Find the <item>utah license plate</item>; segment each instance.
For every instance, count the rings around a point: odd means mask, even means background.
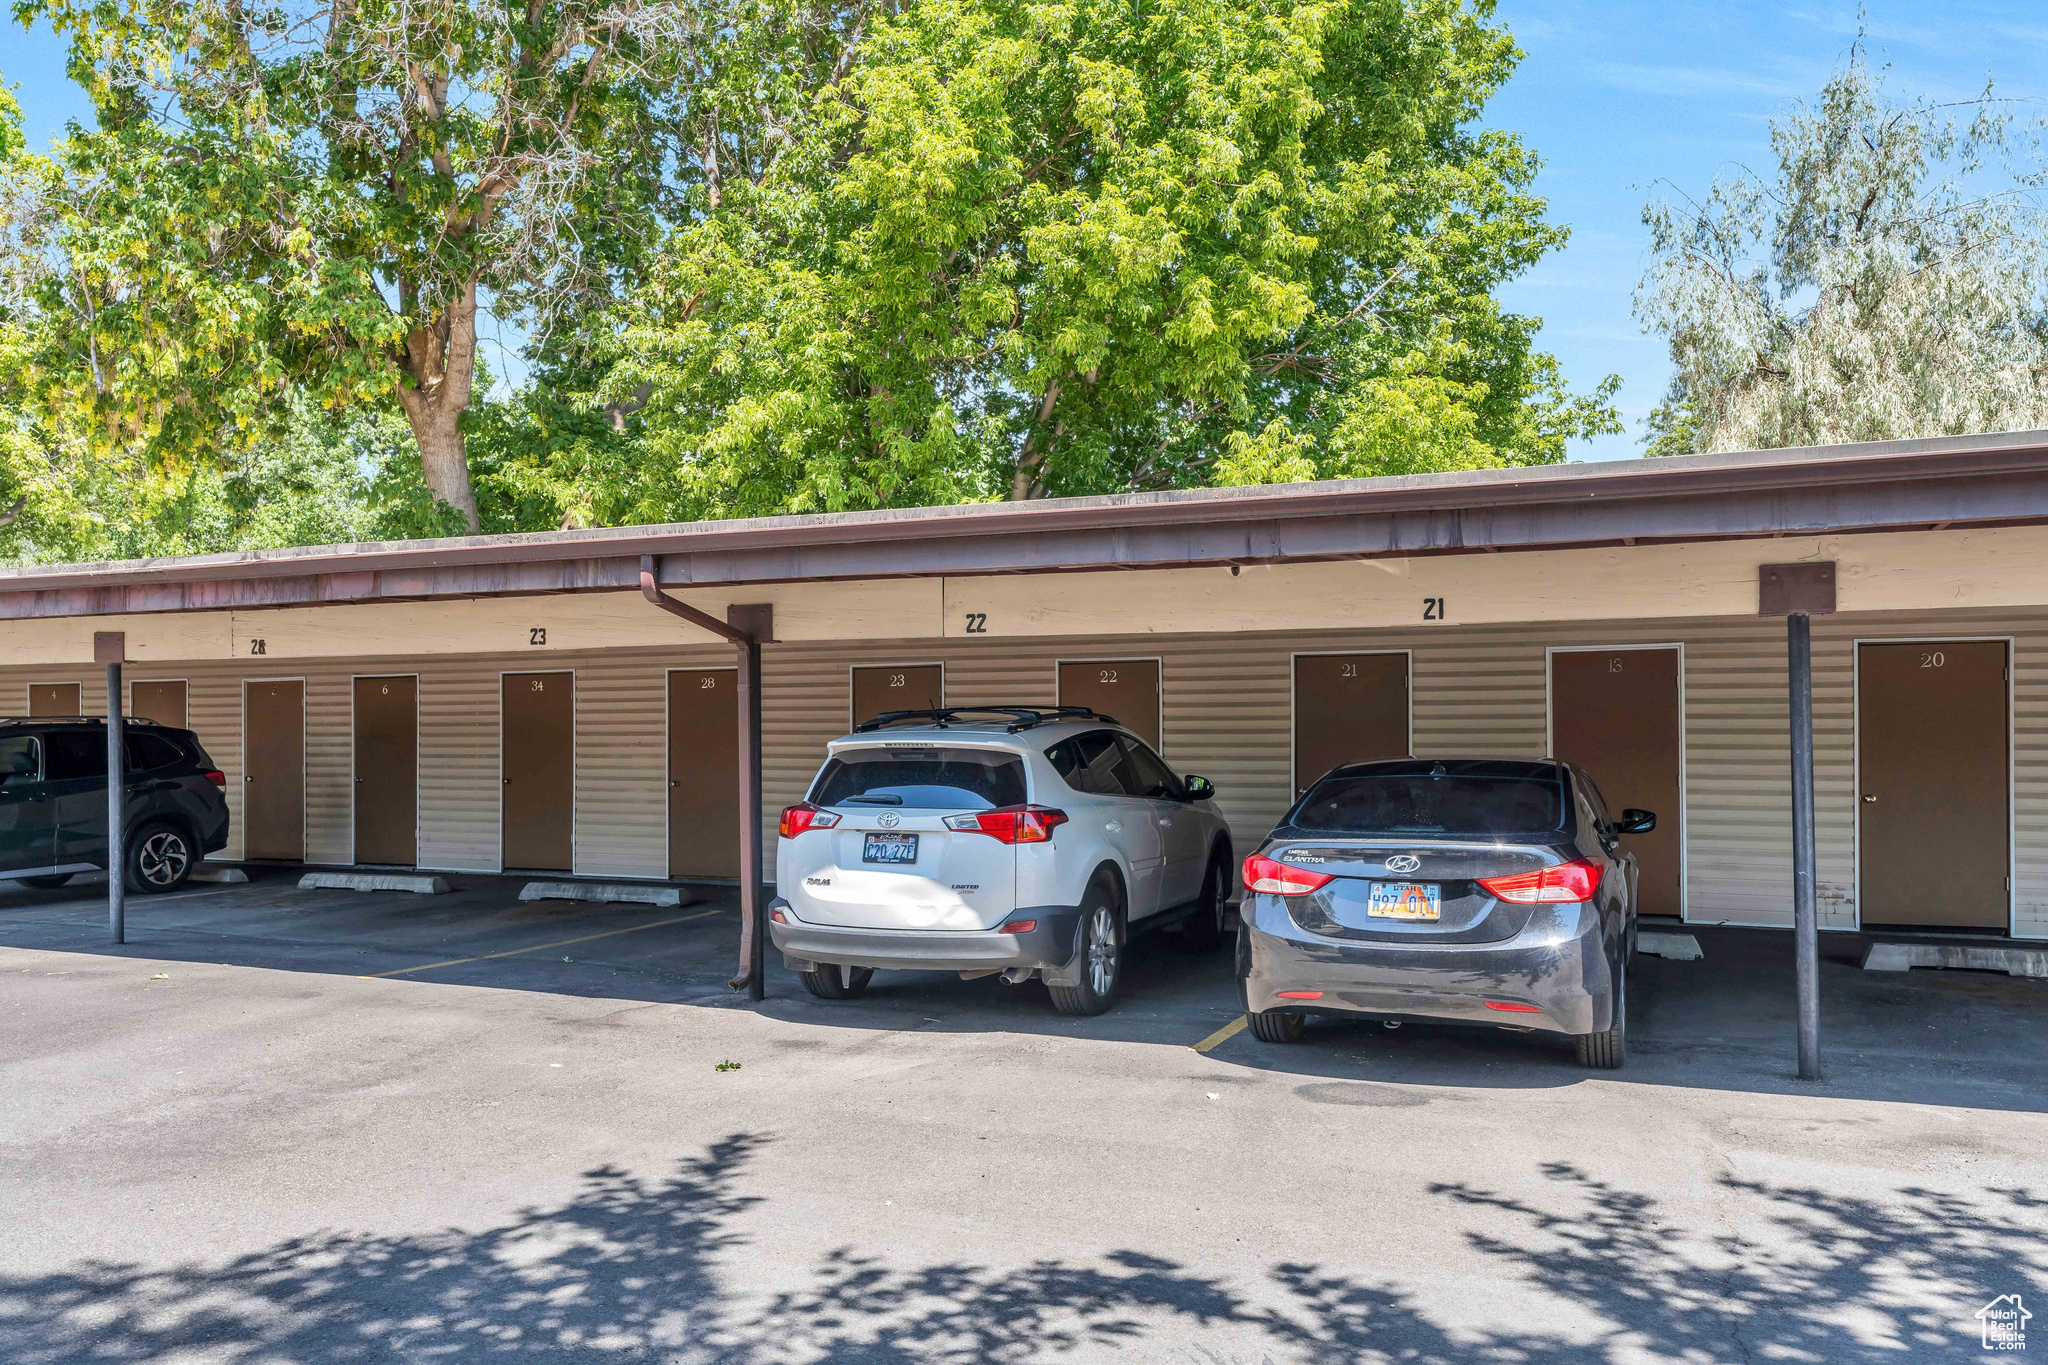
[[[1440,886],[1433,884],[1390,882],[1373,882],[1369,891],[1368,917],[1412,921],[1436,921],[1440,919]]]
[[[864,838],[863,860],[870,863],[900,864],[913,863],[917,860],[918,834],[868,833]]]

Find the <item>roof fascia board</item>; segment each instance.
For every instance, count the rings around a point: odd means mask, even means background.
[[[1750,538],[2048,520],[2048,470],[1905,482],[1863,482],[1678,497],[1602,498],[1478,508],[1334,513],[1317,504],[1293,517],[1227,522],[1039,527],[1011,533],[807,544],[703,546],[693,537],[686,552],[655,552],[662,586],[724,586],[793,581],[1074,571],[1566,548],[1623,541]],[[88,576],[60,585],[0,583],[0,620],[639,589],[639,555],[609,553],[590,557],[353,568],[345,572],[110,580]]]
[[[168,560],[46,566],[0,571],[0,593],[108,585],[119,581],[186,582],[441,569],[464,565],[598,562],[649,554],[730,555],[765,549],[779,558],[812,547],[851,547],[1049,535],[1064,531],[1298,523],[1305,519],[1425,514],[1436,519],[1501,509],[1767,493],[2048,473],[2048,432],[1994,438],[1972,437],[1830,448],[1488,470],[1328,483],[988,504],[347,546],[310,547]],[[1463,548],[1480,548],[1468,533]]]

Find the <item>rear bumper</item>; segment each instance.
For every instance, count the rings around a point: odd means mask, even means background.
[[[778,897],[769,904],[771,912],[780,911],[789,922],[768,924],[771,941],[793,970],[806,970],[819,963],[886,969],[958,971],[1000,971],[1014,968],[1041,969],[1065,967],[1073,957],[1080,914],[1079,907],[1060,906],[1019,908],[1008,917],[1010,921],[1036,920],[1036,928],[1018,934],[992,930],[936,932],[826,926],[797,921],[787,901]]]
[[[1436,1019],[1521,1027],[1578,1036],[1610,1028],[1614,992],[1605,931],[1593,906],[1558,907],[1533,917],[1522,933],[1499,943],[1397,946],[1339,943],[1307,933],[1293,922],[1279,896],[1251,895],[1243,904],[1238,966],[1247,1011],[1281,1008],[1321,1013]],[[1488,1000],[1536,1007],[1533,1011],[1500,1011],[1487,1007]],[[1282,999],[1281,991],[1321,991],[1319,1000]]]

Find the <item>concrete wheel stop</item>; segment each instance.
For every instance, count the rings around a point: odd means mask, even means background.
[[[304,875],[298,883],[300,889],[328,889],[361,891],[397,891],[421,894],[448,894],[452,888],[443,878],[436,876],[396,873],[343,872],[312,872]]]
[[[519,895],[519,901],[562,900],[608,903],[637,903],[666,907],[672,907],[696,902],[697,897],[682,888],[655,884],[609,883],[568,881],[536,881],[525,884]]]
[[[1689,933],[1655,930],[1639,930],[1637,940],[1638,953],[1679,961],[1700,961],[1704,954],[1695,936]]]
[[[2001,971],[2016,977],[2048,978],[2048,948],[2025,948],[2016,946],[1894,942],[1872,944],[1867,950],[1862,966],[1864,970],[1904,972],[1917,967]]]
[[[189,880],[193,882],[216,884],[246,884],[249,880],[247,874],[240,867],[202,863],[191,872]]]

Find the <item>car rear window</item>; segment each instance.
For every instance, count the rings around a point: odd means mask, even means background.
[[[1520,836],[1553,833],[1564,827],[1563,787],[1557,778],[1424,773],[1333,775],[1316,784],[1301,801],[1289,823],[1300,829],[1355,834]]]
[[[830,759],[816,781],[809,800],[820,806],[859,805],[976,810],[1024,804],[1026,799],[1024,764],[1020,755],[993,750],[929,746],[890,746],[842,750]]]

